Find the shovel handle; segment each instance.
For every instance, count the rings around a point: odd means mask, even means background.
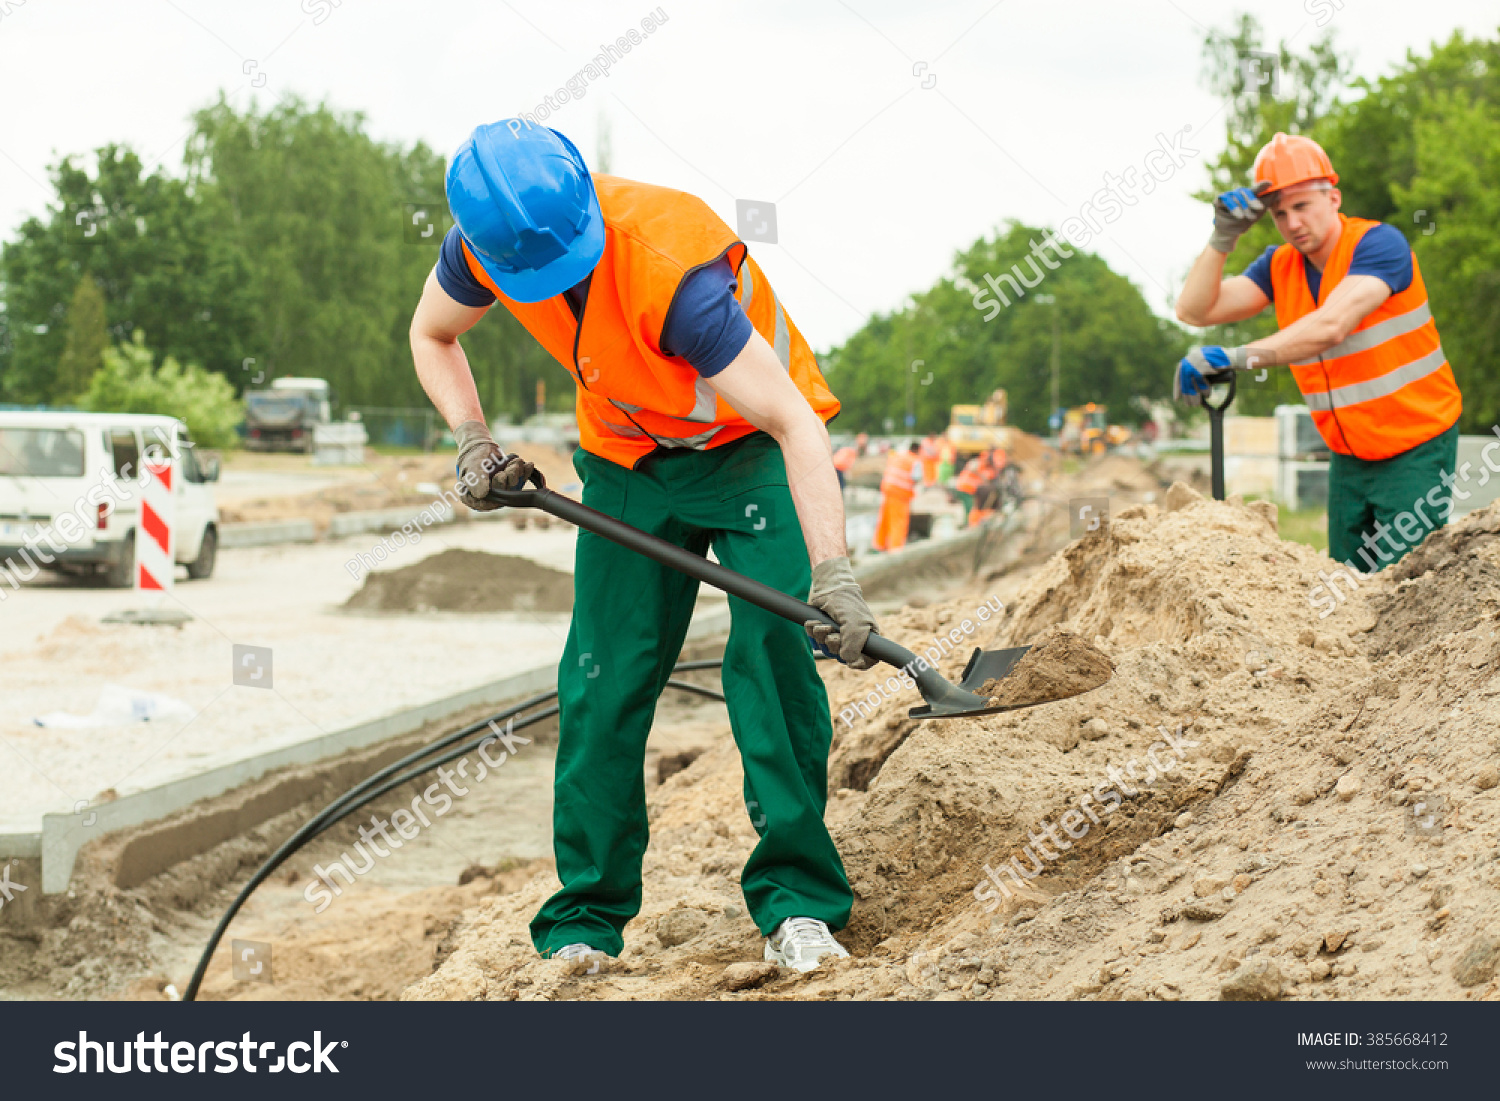
[[[1231,371],[1228,383],[1228,389],[1225,398],[1217,405],[1212,404],[1205,395],[1202,402],[1209,412],[1210,422],[1211,483],[1211,492],[1214,499],[1221,501],[1225,499],[1225,462],[1223,428],[1223,420],[1224,412],[1234,399],[1236,390],[1236,375]]]
[[[835,621],[818,608],[752,579],[546,488],[544,482],[540,489],[492,490],[487,499],[507,506],[535,508],[609,540],[772,613],[799,624],[814,621],[837,625]],[[871,632],[863,651],[883,663],[899,668],[911,665],[917,659],[909,650],[882,636]]]

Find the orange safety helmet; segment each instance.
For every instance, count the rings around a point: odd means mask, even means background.
[[[1339,177],[1334,171],[1329,157],[1320,145],[1308,137],[1277,132],[1258,154],[1254,163],[1253,175],[1255,183],[1269,182],[1268,192],[1278,192],[1296,184],[1318,179],[1327,179],[1330,185],[1336,185]]]

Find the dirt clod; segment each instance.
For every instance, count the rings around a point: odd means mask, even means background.
[[[1005,678],[988,680],[979,688],[979,694],[989,698],[993,706],[1000,706],[1066,699],[1094,689],[1107,682],[1114,669],[1113,661],[1080,636],[1066,631],[1058,631],[1050,637],[1035,643]],[[1102,737],[1108,730],[1108,725],[1099,719],[1094,719],[1104,728],[1100,732],[1097,726],[1090,732]]]

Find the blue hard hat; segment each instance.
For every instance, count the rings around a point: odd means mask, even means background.
[[[446,191],[451,213],[463,238],[502,293],[515,301],[533,303],[557,296],[586,278],[602,256],[606,232],[599,203],[587,166],[578,150],[565,136],[549,128],[519,119],[505,119],[477,127],[452,158],[447,172]]]

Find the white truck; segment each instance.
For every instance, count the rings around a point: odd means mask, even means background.
[[[159,447],[178,456],[173,489],[175,558],[195,580],[210,577],[216,560],[219,518],[210,483],[218,481],[218,459],[201,461],[183,423],[169,416],[51,411],[0,411],[0,581],[10,576],[30,577],[38,566],[77,576],[103,575],[108,585],[127,588],[134,583],[135,535],[140,513],[140,457],[148,447]]]

